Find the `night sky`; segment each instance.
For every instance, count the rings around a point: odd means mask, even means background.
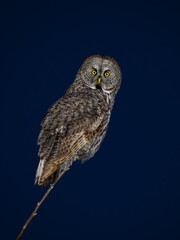
[[[0,59],[0,100],[1,116],[0,120],[1,146],[0,156],[1,162],[0,187],[1,199],[0,238],[4,240],[15,239],[24,223],[47,188],[42,188],[34,185],[34,178],[39,160],[38,155],[37,137],[41,128],[40,123],[43,119],[48,109],[56,100],[62,96],[73,81],[78,70],[83,61],[91,54],[102,54],[114,57],[120,63],[123,78],[121,88],[117,96],[108,131],[100,149],[93,158],[83,164],[76,162],[57,184],[54,189],[43,204],[23,235],[24,240],[40,239],[47,240],[107,240],[111,239],[130,240],[180,240],[180,87],[180,18],[178,1],[157,1],[98,1],[83,2],[55,1],[44,2],[20,1],[4,1],[0,8],[1,40]]]

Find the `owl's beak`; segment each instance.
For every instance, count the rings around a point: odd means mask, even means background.
[[[100,76],[98,79],[98,84],[99,86],[102,78]]]

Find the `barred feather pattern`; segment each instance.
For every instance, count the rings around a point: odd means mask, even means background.
[[[38,138],[38,143],[40,146],[38,154],[40,158],[40,160],[35,179],[35,183],[39,185],[45,186],[48,184],[53,184],[57,179],[60,171],[63,171],[66,167],[71,165],[75,161],[79,159],[83,162],[92,157],[98,150],[105,136],[114,102],[115,97],[120,87],[121,77],[120,69],[115,61],[108,57],[104,57],[107,60],[114,64],[117,69],[118,69],[119,73],[116,84],[112,92],[108,93],[100,88],[89,87],[87,83],[84,84],[83,76],[87,76],[83,72],[85,67],[84,64],[91,64],[85,61],[78,72],[75,80],[63,97],[56,101],[49,109],[44,119],[41,124],[42,128]],[[90,59],[99,59],[99,64],[101,64],[103,57],[98,54],[89,58]]]

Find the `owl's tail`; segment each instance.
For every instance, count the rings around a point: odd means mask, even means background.
[[[35,184],[41,185],[40,181],[41,179],[41,177],[43,173],[44,166],[45,160],[43,159],[41,159],[38,166],[36,173],[35,180]]]
[[[40,185],[44,187],[49,184],[51,184],[55,183],[58,178],[60,170],[60,168],[59,168],[47,178],[42,182],[42,179],[45,161],[44,159],[41,159],[38,166],[36,173],[35,180],[35,184]]]

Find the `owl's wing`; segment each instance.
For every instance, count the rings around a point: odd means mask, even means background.
[[[44,119],[41,123],[42,128],[39,135],[38,140],[37,142],[40,146],[38,154],[41,159],[45,159],[47,162],[55,147],[58,138],[65,136],[66,128],[64,123],[66,118],[69,112],[68,105],[65,112],[64,108],[65,102],[62,98],[55,102],[51,108],[48,111]]]
[[[69,160],[74,156],[75,156],[78,151],[87,143],[92,140],[92,139],[97,132],[98,134],[98,128],[103,118],[103,116],[101,116],[101,117],[92,122],[90,118],[85,120],[86,124],[84,126],[79,126],[79,129],[75,129],[73,133],[63,138],[59,146],[59,153],[57,156],[47,163],[44,169],[43,174],[41,180],[43,182],[52,174],[65,162]],[[86,130],[84,127],[86,125]]]
[[[68,97],[68,101],[62,98],[53,105],[49,110],[45,118],[42,123],[42,129],[39,136],[38,141],[40,145],[39,155],[41,159],[40,160],[39,166],[37,171],[35,183],[42,184],[52,175],[59,172],[61,165],[65,162],[69,160],[88,142],[92,139],[102,121],[104,114],[98,108],[94,110],[93,115],[86,112],[82,115],[82,111],[86,111],[87,108],[81,109],[81,114],[77,114],[82,105],[81,101],[74,96],[72,98]],[[77,104],[75,108],[72,104],[72,102]]]

